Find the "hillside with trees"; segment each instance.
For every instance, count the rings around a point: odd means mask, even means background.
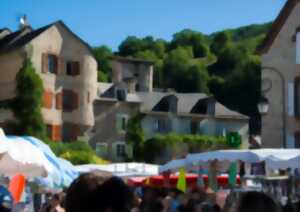
[[[128,57],[148,59],[154,62],[154,87],[159,88],[172,88],[179,92],[204,92],[215,96],[217,100],[231,109],[236,110],[251,117],[250,126],[252,133],[258,133],[260,126],[258,126],[259,115],[257,109],[257,105],[260,95],[260,58],[255,51],[256,47],[261,43],[270,27],[271,23],[257,25],[251,25],[234,29],[225,30],[208,35],[189,29],[183,30],[174,34],[172,40],[168,41],[161,39],[156,39],[151,36],[140,38],[133,36],[127,37],[119,46],[118,52],[113,52],[108,46],[102,46],[94,48],[94,52],[99,65],[98,81],[109,81],[111,70],[109,59],[112,55],[118,55]]]

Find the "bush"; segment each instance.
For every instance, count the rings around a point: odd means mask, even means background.
[[[159,163],[163,163],[171,159],[184,157],[187,153],[194,153],[224,149],[239,148],[230,146],[225,137],[220,137],[197,135],[187,135],[169,134],[167,135],[158,135],[151,139],[147,140],[144,144],[144,158],[146,162],[152,163],[154,162]]]
[[[75,165],[84,164],[104,164],[109,163],[109,162],[97,156],[93,149],[86,143],[82,141],[77,141],[69,143],[58,142],[54,142],[49,139],[50,138],[47,138],[43,139],[49,146],[55,154],[56,156],[61,157],[65,159],[70,161],[71,163]]]

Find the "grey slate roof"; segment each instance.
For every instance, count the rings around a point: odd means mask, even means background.
[[[4,52],[15,49],[21,47],[25,45],[51,27],[55,25],[59,24],[62,26],[69,32],[80,42],[84,44],[89,50],[93,55],[93,52],[90,46],[80,38],[74,33],[60,20],[40,28],[34,30],[30,27],[25,27],[24,29],[13,32],[1,39],[0,40],[0,52]]]
[[[32,30],[31,28],[27,27],[21,30],[19,30],[10,34],[6,36],[2,39],[0,41],[0,51],[7,51],[23,46],[32,40],[46,30],[52,26],[54,24],[51,24],[44,27],[40,28],[36,30]]]

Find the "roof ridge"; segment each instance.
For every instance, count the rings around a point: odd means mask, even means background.
[[[279,33],[281,29],[284,25],[290,15],[297,4],[298,2],[299,4],[300,0],[287,0],[287,1],[283,7],[275,20],[272,25],[271,28],[267,34],[261,45],[258,46],[256,50],[258,54],[263,54],[267,52],[273,43],[275,39]]]

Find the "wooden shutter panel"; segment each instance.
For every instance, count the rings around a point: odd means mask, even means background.
[[[58,65],[57,74],[63,74],[65,71],[65,65],[64,61],[62,57],[57,57],[57,62],[58,64],[57,67]]]
[[[63,91],[61,91],[61,92],[56,94],[56,109],[61,110],[63,107]]]
[[[73,69],[74,71],[73,73],[76,77],[76,75],[80,75],[80,63],[76,61],[77,62],[73,62]]]
[[[53,140],[56,141],[61,141],[62,139],[62,135],[61,137],[62,133],[62,129],[61,125],[53,125]]]
[[[51,91],[44,91],[43,94],[43,107],[48,108],[46,109],[50,109],[52,108],[53,94]]]
[[[48,54],[47,53],[43,53],[42,56],[42,73],[47,73],[48,71]]]

